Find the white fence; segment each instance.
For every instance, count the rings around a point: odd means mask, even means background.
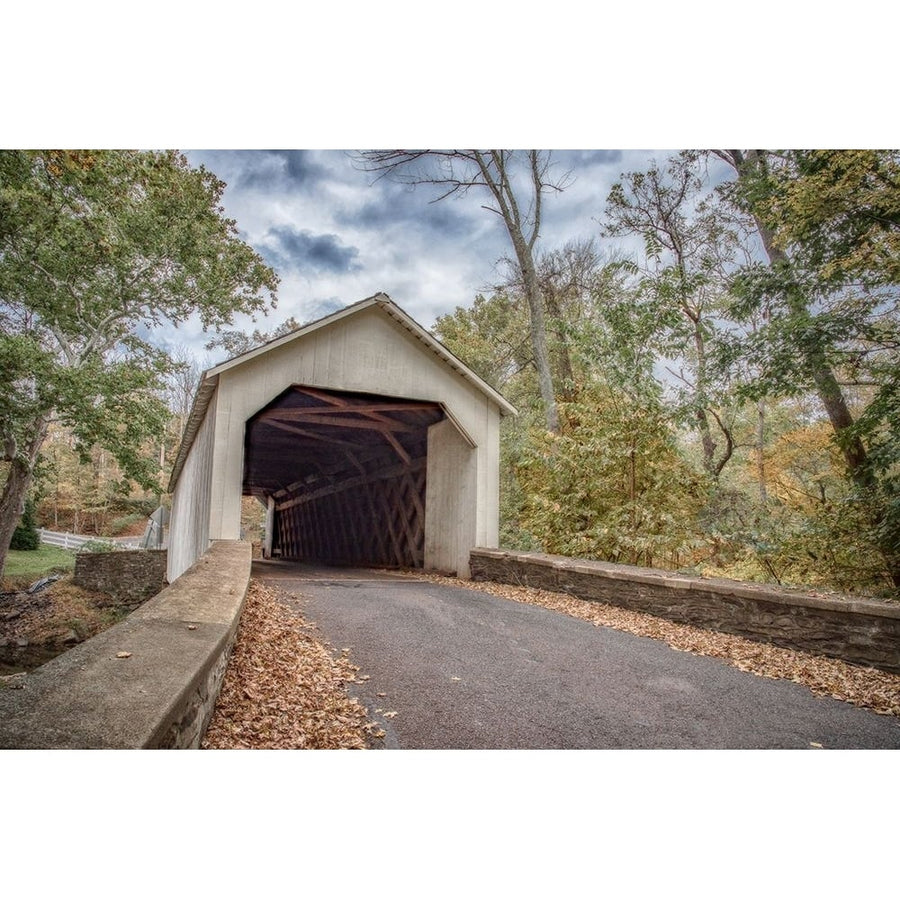
[[[44,529],[37,529],[41,542],[48,545],[76,551],[85,544],[92,541],[118,544],[127,549],[137,549],[140,545],[140,537],[108,538],[93,536],[78,535],[66,532],[66,533],[55,532]]]

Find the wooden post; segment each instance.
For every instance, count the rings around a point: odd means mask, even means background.
[[[270,560],[272,553],[272,548],[274,527],[275,501],[273,496],[269,495],[267,498],[267,509],[265,523],[265,534],[263,550],[263,557]]]

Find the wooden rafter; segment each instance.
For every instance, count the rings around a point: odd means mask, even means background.
[[[401,422],[384,417],[375,417],[351,418],[347,416],[336,417],[318,410],[310,410],[302,415],[293,415],[293,411],[286,411],[290,415],[283,415],[281,410],[271,410],[259,415],[258,420],[269,424],[286,425],[285,419],[292,421],[296,419],[306,424],[326,425],[332,428],[350,428],[398,432],[418,432],[422,426]]]
[[[276,509],[280,511],[311,502],[336,493],[355,489],[367,484],[400,478],[410,470],[405,466],[396,465],[371,473],[347,479],[300,494],[276,504]],[[422,458],[411,463],[413,471],[424,469],[426,459]]]
[[[375,402],[370,403],[329,407],[316,406],[312,407],[296,407],[290,406],[274,407],[260,414],[260,419],[275,414],[282,417],[299,418],[309,414],[318,414],[339,417],[344,415],[363,414],[382,414],[388,412],[431,413],[436,406],[435,404],[424,405],[420,402]]]
[[[308,438],[323,443],[340,445],[354,448],[358,448],[359,444],[352,442],[336,438],[329,434],[324,432],[299,428],[293,425],[281,422],[275,419],[266,420],[266,424],[295,435]]]

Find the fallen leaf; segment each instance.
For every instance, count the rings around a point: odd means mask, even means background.
[[[384,718],[392,718],[396,716],[398,712],[394,711],[391,711],[383,713]]]
[[[201,746],[205,748],[336,749],[366,749],[373,738],[385,736],[374,722],[369,721],[366,709],[347,694],[346,686],[356,680],[358,669],[332,645],[319,644],[308,631],[315,629],[314,623],[305,622],[284,592],[252,579],[236,640],[210,724]]]

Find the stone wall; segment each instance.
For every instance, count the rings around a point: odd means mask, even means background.
[[[166,550],[124,550],[120,551],[93,553],[80,553],[76,555],[74,583],[82,587],[108,594],[120,601],[139,603],[158,593],[166,584]]]
[[[655,615],[669,620],[832,657],[900,673],[900,606],[872,600],[846,600],[769,586],[721,579],[690,577],[664,571],[541,554],[476,548],[470,556],[472,579],[531,586]]]
[[[250,544],[238,541],[217,541],[190,569],[121,622],[36,669],[10,687],[0,686],[0,748],[59,749],[195,748],[200,745],[215,704],[235,637],[249,582],[251,561]]]

